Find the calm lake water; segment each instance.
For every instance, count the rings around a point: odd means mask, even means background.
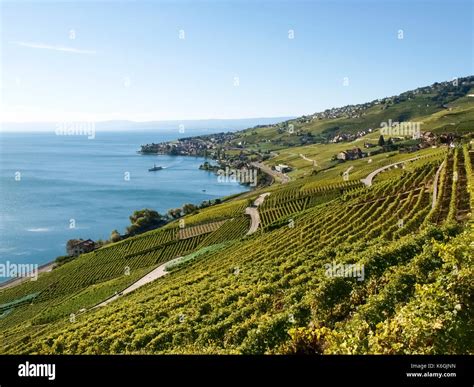
[[[175,139],[181,135],[175,133],[160,133],[156,131],[140,132],[97,132],[94,139],[89,139],[85,136],[58,136],[53,133],[0,133],[0,262],[29,263],[44,264],[65,253],[66,240],[73,238],[107,239],[114,228],[124,232],[132,212],[137,209],[152,208],[162,213],[186,203],[200,204],[204,200],[214,199],[248,190],[244,186],[234,183],[218,183],[216,175],[197,169],[204,162],[202,158],[174,156],[140,155],[136,153],[141,144]],[[147,172],[155,164],[165,167],[161,171]],[[76,228],[69,228],[73,221]]]

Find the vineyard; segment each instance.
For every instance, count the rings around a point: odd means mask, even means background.
[[[111,244],[90,253],[84,254],[69,263],[39,277],[38,281],[28,281],[22,285],[0,291],[0,325],[4,328],[11,327],[21,321],[32,319],[35,324],[54,321],[82,309],[91,307],[127,287],[158,265],[189,253],[198,248],[244,236],[249,226],[249,221],[243,214],[243,205],[248,201],[243,201],[232,204],[223,204],[222,214],[212,208],[207,212],[189,216],[192,220],[184,223],[186,227],[169,226]],[[238,214],[236,218],[225,218],[232,214]],[[199,223],[195,220],[199,216]],[[240,208],[242,213],[237,213]],[[206,219],[211,221],[205,223]]]
[[[221,243],[232,240],[239,239],[244,237],[248,230],[250,225],[248,217],[244,216],[240,216],[227,221],[216,231],[208,235],[201,243],[198,247],[208,246]]]
[[[220,228],[227,220],[223,220],[221,221],[214,222],[202,224],[195,226],[185,227],[178,229],[178,239],[185,239],[204,234],[210,233]]]
[[[472,317],[472,295],[474,288],[472,229],[471,213],[473,202],[473,151],[465,147],[434,152],[394,172],[382,172],[371,187],[363,186],[358,179],[328,179],[327,184],[314,177],[300,179],[278,188],[271,187],[271,193],[259,208],[262,225],[258,233],[246,237],[250,219],[242,214],[250,200],[238,200],[213,207],[186,218],[184,230],[171,226],[114,244],[79,258],[32,282],[0,292],[1,312],[0,321],[5,353],[83,353],[94,354],[117,353],[323,353],[327,354],[410,353],[469,353],[474,349],[469,327]],[[98,310],[82,311],[70,322],[69,314],[93,305],[153,268],[176,257],[182,257],[170,269],[172,273]],[[334,264],[364,268],[357,276],[328,275],[327,266]],[[437,186],[438,192],[434,198],[435,175],[444,161]],[[122,276],[125,268],[131,269],[129,278]]]
[[[185,222],[186,226],[220,220],[226,219],[241,215],[244,213],[246,207],[250,204],[250,200],[246,199],[241,199],[222,204],[218,206],[208,208],[205,210],[193,215],[186,217]]]
[[[339,181],[335,182],[329,182],[326,186],[319,183],[313,183],[309,186],[304,183],[290,184],[290,186],[277,192],[271,194],[264,202],[260,209],[260,215],[262,222],[262,226],[265,228],[282,219],[322,203],[330,201],[339,197],[342,193],[349,192],[364,185],[359,181],[355,180],[349,181]]]

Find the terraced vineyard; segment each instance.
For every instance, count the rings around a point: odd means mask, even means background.
[[[234,226],[233,218],[200,224],[183,228],[169,227],[152,231],[109,245],[90,253],[82,255],[78,258],[41,276],[37,281],[29,281],[22,285],[0,291],[0,326],[5,327],[14,325],[19,321],[31,318],[38,322],[45,320],[50,321],[76,312],[82,308],[73,309],[79,304],[88,308],[122,290],[158,265],[191,252],[204,242],[209,237],[224,241],[233,236],[230,231],[218,232],[222,225],[228,221]],[[238,208],[242,208],[242,202],[235,205],[223,205],[224,209],[219,219],[230,213],[234,213]],[[240,229],[231,229],[235,236],[241,235],[244,227],[248,227],[247,218],[240,214]],[[205,218],[212,220],[215,208]],[[46,313],[47,317],[42,317],[51,307],[55,312]],[[71,300],[81,300],[82,304]],[[57,308],[52,305],[63,305]],[[83,302],[84,298],[89,302]]]
[[[186,227],[180,228],[178,232],[178,239],[185,239],[204,234],[210,233],[220,228],[227,220],[223,220],[221,221],[214,222],[202,224],[196,226]]]
[[[223,226],[207,236],[201,243],[199,246],[200,247],[223,243],[223,242],[243,238],[247,232],[250,226],[249,218],[245,216],[240,216],[235,218],[228,220],[223,224]]]
[[[27,353],[328,353],[363,354],[374,353],[468,353],[474,348],[470,328],[474,279],[472,238],[473,166],[472,149],[464,148],[438,150],[436,154],[414,162],[392,175],[377,177],[371,187],[364,187],[358,179],[318,181],[319,177],[307,177],[278,188],[271,187],[271,193],[259,208],[263,228],[248,237],[249,218],[243,215],[249,200],[239,200],[210,208],[190,217],[190,233],[185,235],[175,227],[170,226],[80,257],[33,282],[0,292],[0,305],[35,294],[33,305],[22,304],[0,319],[5,353]],[[169,274],[101,309],[79,313],[73,322],[64,316],[81,305],[80,299],[90,297],[87,285],[119,280],[126,265],[136,272],[185,254],[189,257]],[[444,166],[438,186],[438,200],[433,209],[434,176],[444,159]],[[344,276],[330,271],[334,267],[343,268]],[[44,312],[54,303],[53,313]],[[118,283],[106,286],[112,291]]]
[[[292,215],[325,202],[335,199],[343,193],[364,186],[361,182],[356,180],[348,181],[339,181],[337,182],[329,182],[326,186],[319,182],[313,183],[301,183],[291,184],[290,187],[286,188],[274,193],[266,199],[260,209],[260,215],[263,227],[267,227]]]
[[[250,200],[246,199],[237,200],[228,202],[215,207],[211,207],[197,214],[186,217],[186,227],[191,225],[226,219],[241,215],[244,213],[246,207],[250,204]]]

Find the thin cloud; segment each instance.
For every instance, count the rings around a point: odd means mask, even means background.
[[[19,41],[9,42],[11,43],[19,46],[37,49],[44,49],[57,51],[74,53],[79,54],[95,54],[96,52],[97,51],[80,49],[75,48],[62,46],[39,43],[27,42]]]

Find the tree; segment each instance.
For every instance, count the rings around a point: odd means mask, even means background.
[[[117,230],[113,230],[111,233],[110,237],[110,241],[113,242],[117,242],[121,240],[121,236],[119,232]]]
[[[175,208],[173,209],[169,209],[168,212],[169,217],[176,219],[182,216],[182,209],[180,208]]]
[[[71,250],[73,246],[80,242],[82,242],[82,239],[71,239],[67,241],[66,247],[69,251],[70,248]]]
[[[164,223],[162,215],[157,212],[158,211],[148,209],[136,210],[129,218],[132,224],[126,229],[129,235],[135,235],[158,227]]]
[[[378,145],[383,147],[385,145],[385,141],[383,135],[380,135],[378,142]]]
[[[192,204],[188,203],[183,205],[182,210],[185,216],[186,215],[191,214],[197,211],[198,207]]]
[[[72,256],[75,255],[73,249],[75,245],[81,242],[83,242],[83,239],[71,239],[67,241],[66,246],[66,251],[68,256]]]
[[[197,211],[199,207],[194,205],[190,203],[188,203],[183,205],[182,210],[185,216],[186,215],[187,215],[197,212]]]
[[[201,209],[206,208],[212,205],[211,201],[210,200],[208,201],[204,200],[201,204],[200,207]]]

